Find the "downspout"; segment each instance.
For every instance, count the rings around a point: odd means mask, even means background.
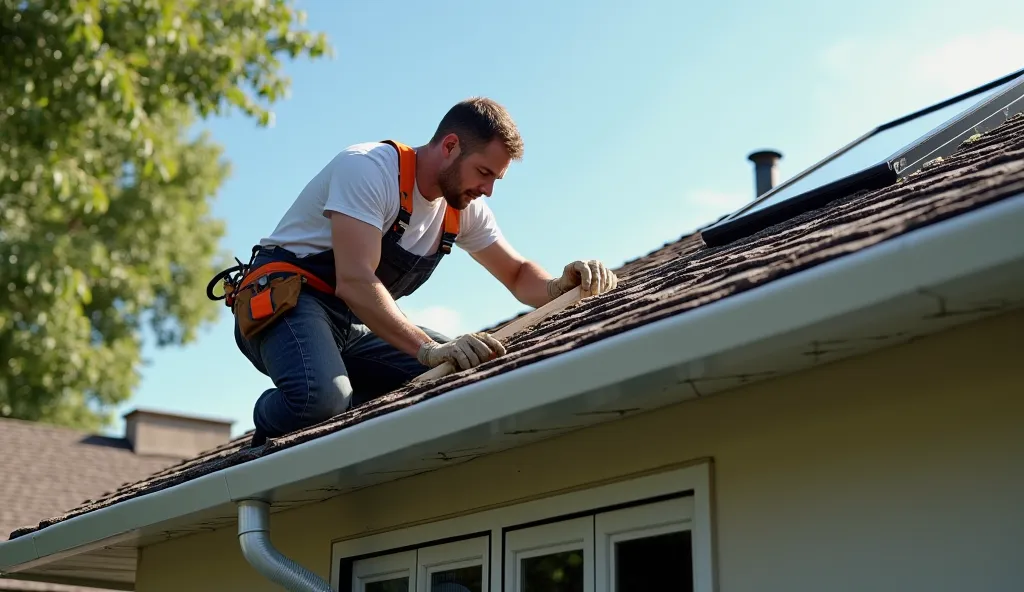
[[[297,592],[333,592],[329,584],[316,574],[286,557],[273,547],[269,535],[269,503],[259,499],[246,499],[238,502],[239,541],[243,556],[260,574],[290,591]]]

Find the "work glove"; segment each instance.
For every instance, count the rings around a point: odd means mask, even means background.
[[[430,367],[435,367],[445,362],[451,363],[454,367],[464,370],[477,366],[496,357],[506,353],[505,347],[493,336],[484,332],[477,332],[463,335],[452,341],[444,343],[429,341],[421,346],[418,352],[417,357],[421,364]]]
[[[549,296],[554,299],[577,286],[581,286],[581,296],[586,297],[601,294],[617,287],[617,276],[601,262],[596,260],[577,260],[565,266],[561,277],[549,280],[547,287]]]

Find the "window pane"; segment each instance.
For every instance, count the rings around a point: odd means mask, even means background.
[[[533,557],[523,559],[521,564],[523,588],[518,592],[580,592],[584,591],[583,550],[573,550],[564,552]]]
[[[467,567],[438,571],[431,574],[431,592],[483,592],[483,566],[471,566]]]
[[[409,592],[409,578],[405,577],[367,583],[364,588],[365,592]]]
[[[615,592],[640,592],[650,590],[670,590],[674,592],[692,591],[692,570],[691,537],[690,531],[682,531],[624,541],[615,544]]]

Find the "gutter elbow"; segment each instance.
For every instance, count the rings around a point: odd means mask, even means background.
[[[247,499],[238,502],[238,534],[241,551],[247,562],[263,576],[290,591],[305,592],[333,592],[329,584],[318,575],[283,555],[272,545],[269,535],[269,503],[263,500]]]

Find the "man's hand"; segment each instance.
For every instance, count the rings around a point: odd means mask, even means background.
[[[565,265],[561,277],[549,280],[547,284],[548,295],[553,299],[577,286],[581,286],[581,296],[586,297],[601,294],[613,289],[617,286],[617,276],[601,262],[596,260],[578,260]]]
[[[478,332],[463,335],[452,341],[443,344],[432,341],[425,343],[420,347],[417,357],[421,364],[430,367],[435,367],[445,362],[449,362],[455,367],[465,370],[477,366],[498,356],[504,355],[506,351],[502,343],[488,333]]]

